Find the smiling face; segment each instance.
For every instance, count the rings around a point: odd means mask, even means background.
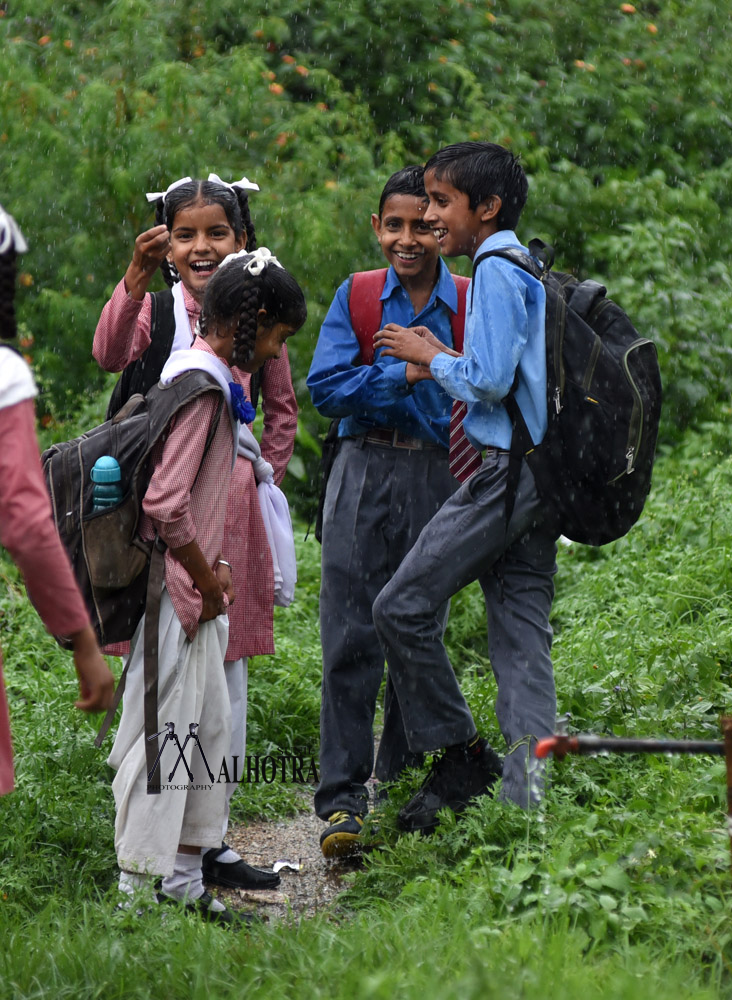
[[[269,358],[279,358],[283,346],[288,337],[294,334],[298,328],[285,322],[277,322],[270,326],[262,325],[262,320],[266,321],[267,315],[266,310],[260,310],[253,356],[245,363],[238,366],[243,370],[250,373],[256,372]]]
[[[471,210],[469,196],[444,180],[437,180],[434,171],[425,171],[425,185],[429,199],[429,204],[424,216],[425,220],[432,228],[442,254],[449,257],[465,255],[472,259],[481,243],[496,230],[495,218],[501,208],[501,198],[492,196]]]
[[[392,194],[384,202],[381,217],[372,214],[372,225],[387,261],[393,266],[401,281],[424,278],[433,279],[439,255],[439,250],[433,231],[424,218],[427,203],[425,199],[409,194]]]
[[[171,230],[171,250],[168,258],[175,266],[185,287],[197,301],[202,302],[207,282],[225,256],[243,248],[246,239],[238,239],[221,204],[206,204],[196,202],[181,209],[176,213]]]

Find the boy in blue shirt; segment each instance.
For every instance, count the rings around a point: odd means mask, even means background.
[[[369,797],[366,785],[374,765],[373,720],[384,669],[384,656],[374,629],[371,610],[374,601],[422,530],[457,485],[448,468],[448,435],[452,399],[422,368],[376,352],[372,363],[365,363],[355,325],[360,326],[354,299],[348,300],[358,275],[342,283],[323,323],[307,381],[315,407],[326,417],[340,418],[338,451],[327,485],[323,519],[320,612],[323,665],[320,760],[321,780],[315,795],[315,812],[329,823],[319,841],[326,858],[356,853]],[[369,348],[376,329],[391,322],[406,327],[416,323],[429,325],[438,343],[450,349],[453,343],[452,322],[459,308],[456,284],[440,257],[435,234],[423,218],[427,204],[422,167],[412,166],[397,172],[388,180],[371,223],[389,265],[377,303],[377,322],[369,334]],[[380,780],[393,780],[414,757],[409,753],[399,707],[387,677],[384,725],[375,772]],[[447,616],[447,605],[438,610],[441,631]]]
[[[460,813],[472,797],[485,793],[502,772],[502,796],[527,808],[542,796],[542,775],[529,772],[531,744],[553,731],[556,706],[549,619],[555,570],[556,532],[547,524],[530,469],[524,461],[511,521],[506,525],[505,490],[512,426],[501,401],[517,380],[516,397],[535,445],[546,432],[545,294],[542,283],[507,260],[491,256],[477,267],[469,294],[463,356],[445,349],[427,332],[388,326],[374,338],[383,353],[419,365],[454,398],[468,404],[463,427],[469,443],[484,454],[477,472],[443,505],[376,600],[373,611],[375,625],[390,665],[411,752],[418,753],[446,747],[417,794],[400,812],[399,823],[405,830],[431,832],[443,806]],[[425,165],[425,183],[430,201],[425,220],[433,227],[443,255],[475,258],[492,249],[521,246],[513,231],[527,198],[528,182],[520,165],[511,152],[490,142],[462,142],[439,150]],[[489,653],[498,688],[496,714],[509,750],[503,764],[479,734],[443,646],[439,610],[452,595],[476,578],[484,593],[488,622]]]

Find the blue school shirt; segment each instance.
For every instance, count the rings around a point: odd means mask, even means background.
[[[348,280],[339,287],[322,326],[307,379],[307,385],[316,408],[324,417],[342,417],[338,436],[359,436],[374,428],[395,428],[401,432],[444,447],[448,447],[451,397],[436,381],[424,380],[411,387],[406,383],[406,363],[377,351],[372,365],[360,365],[360,350],[351,322],[348,304]],[[381,300],[383,304],[382,327],[391,322],[404,326],[426,326],[445,346],[453,347],[451,315],[457,312],[458,302],[456,286],[444,261],[440,258],[438,279],[427,306],[416,316],[410,299],[393,268],[389,267]]]
[[[493,257],[481,262],[468,293],[464,353],[459,359],[441,353],[432,360],[430,368],[434,378],[454,398],[466,401],[468,405],[463,427],[470,442],[479,449],[490,446],[506,450],[510,448],[512,425],[501,400],[511,388],[518,371],[517,401],[534,443],[539,444],[547,430],[545,327],[545,292],[541,282],[507,260]],[[473,259],[488,250],[511,246],[525,250],[512,231],[499,231],[483,241]]]

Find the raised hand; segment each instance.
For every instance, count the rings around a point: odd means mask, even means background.
[[[133,299],[141,300],[154,273],[170,251],[170,234],[166,225],[160,225],[141,233],[136,239],[132,259],[125,275],[125,282],[128,291]]]

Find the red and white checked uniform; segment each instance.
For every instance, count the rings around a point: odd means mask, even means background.
[[[225,558],[232,564],[236,599],[229,611],[230,638],[225,660],[232,661],[244,657],[274,653],[273,632],[274,581],[270,551],[258,501],[251,463],[238,456],[231,481],[222,548]],[[106,371],[119,371],[138,358],[150,344],[151,305],[149,294],[139,302],[129,296],[123,278],[103,310],[94,337],[93,356]],[[273,466],[275,482],[280,485],[293,450],[297,421],[297,404],[292,383],[287,351],[284,347],[280,358],[268,361],[262,370],[261,395],[264,423],[261,445],[263,457]],[[193,331],[200,314],[200,306],[184,287],[184,300]],[[244,388],[248,397],[251,375],[233,367],[233,376]],[[122,654],[128,650],[120,646],[107,651]]]
[[[165,583],[175,611],[188,638],[193,639],[197,633],[202,609],[202,597],[188,573],[170,550],[196,541],[209,566],[213,567],[222,550],[226,507],[221,498],[227,495],[231,478],[234,441],[231,422],[225,407],[208,450],[204,453],[208,432],[220,403],[220,394],[213,390],[186,404],[172,420],[168,435],[156,444],[152,456],[154,470],[142,503],[143,515],[140,521],[140,532],[143,538],[152,539],[157,531],[168,547],[165,556]],[[196,337],[192,348],[216,356],[205,340]]]
[[[49,631],[56,634],[71,634],[89,626],[89,618],[75,581],[67,555],[55,530],[49,499],[42,474],[35,428],[35,413],[32,397],[8,406],[0,406],[0,544],[8,550],[23,574],[28,594]],[[0,651],[0,795],[14,790],[9,718],[2,676],[2,657]],[[8,363],[21,364],[20,359],[9,351],[3,351]]]

